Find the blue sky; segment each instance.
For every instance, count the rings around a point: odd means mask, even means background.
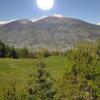
[[[56,14],[60,14],[64,16],[76,18],[84,20],[89,22],[94,23],[100,22],[100,0],[55,0],[55,2],[54,6],[51,10],[45,11],[43,11],[37,7],[36,0],[0,0],[0,20],[10,20],[17,19],[30,18],[28,19],[36,18],[40,17],[44,15],[48,16]]]

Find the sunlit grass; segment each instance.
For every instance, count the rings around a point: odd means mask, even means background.
[[[32,69],[34,65],[34,63],[38,60],[34,59],[11,59],[5,58],[7,59],[0,59],[0,93],[3,88],[8,86],[10,81],[13,79],[15,79],[17,83],[17,87],[20,91],[20,86],[22,90],[23,87],[24,89],[24,87],[29,79],[29,75],[32,71]],[[66,57],[57,56],[53,56],[51,57],[45,58],[45,63],[47,67],[47,70],[51,71],[52,75],[56,77],[58,77],[62,76],[65,71],[65,69],[68,70],[70,69],[69,64],[69,63]]]

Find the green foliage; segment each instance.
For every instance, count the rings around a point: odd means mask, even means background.
[[[16,82],[14,81],[12,81],[8,89],[7,87],[4,91],[3,100],[19,100],[17,95],[16,92]]]
[[[100,38],[99,38],[96,43],[97,43],[97,53],[99,56],[100,58]]]
[[[17,59],[18,57],[18,55],[16,49],[14,47],[10,47],[9,52],[9,57],[12,58]]]
[[[28,58],[29,53],[28,49],[24,47],[25,48],[19,49],[19,52],[18,53],[21,58]]]
[[[99,79],[100,75],[99,77],[99,71],[95,70],[98,69],[100,62],[100,60],[97,59],[99,59],[97,53],[96,45],[94,43],[86,42],[84,43],[82,43],[78,45],[73,49],[69,51],[68,52],[67,56],[69,60],[71,63],[71,71],[68,73],[67,74],[65,73],[63,78],[61,79],[63,80],[60,86],[61,90],[59,91],[62,91],[58,94],[60,94],[60,98],[61,100],[69,98],[72,100],[94,100],[99,99],[99,95],[97,93],[99,92],[98,88],[100,85],[96,84],[98,83],[98,80],[96,80],[97,76]]]
[[[29,100],[53,100],[55,93],[54,89],[53,88],[53,81],[51,76],[49,72],[47,70],[46,72],[45,65],[42,61],[40,61],[34,66],[35,70],[35,73],[32,73],[31,78],[32,78],[28,85],[28,88]]]
[[[10,47],[2,42],[0,40],[0,58],[10,57],[16,59],[18,58],[18,55],[15,48],[14,47]]]
[[[25,47],[20,49],[16,48],[13,46],[11,47],[0,41],[0,58],[4,58],[7,57],[16,59],[21,58],[27,58],[31,57],[32,58],[33,57],[33,53],[32,52],[28,52],[30,51],[26,48]]]
[[[6,54],[6,46],[1,40],[0,42],[0,58],[4,58]]]

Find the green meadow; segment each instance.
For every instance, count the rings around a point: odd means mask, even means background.
[[[20,90],[21,87],[21,89],[24,88],[27,83],[27,81],[28,81],[30,77],[29,77],[33,70],[33,67],[34,65],[37,61],[37,59],[13,59],[3,58],[5,59],[0,59],[0,92],[2,92],[3,88],[8,87],[11,80],[16,80],[17,85],[17,89]],[[51,72],[51,73],[54,77],[58,77],[58,78],[62,76],[65,71],[70,70],[69,63],[66,57],[58,56],[50,56],[52,57],[48,57],[44,59],[45,65],[46,63],[47,70]]]

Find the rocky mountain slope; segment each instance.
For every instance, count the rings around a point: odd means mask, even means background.
[[[9,45],[13,45],[17,47],[21,47],[36,48],[40,47],[57,48],[68,48],[74,44],[75,43],[82,40],[93,40],[97,39],[100,35],[100,26],[88,23],[84,21],[78,19],[63,17],[48,16],[50,17],[46,17],[35,22],[33,22],[27,19],[25,19],[13,21],[9,23],[2,25],[0,25],[0,40],[1,40],[9,44]]]

